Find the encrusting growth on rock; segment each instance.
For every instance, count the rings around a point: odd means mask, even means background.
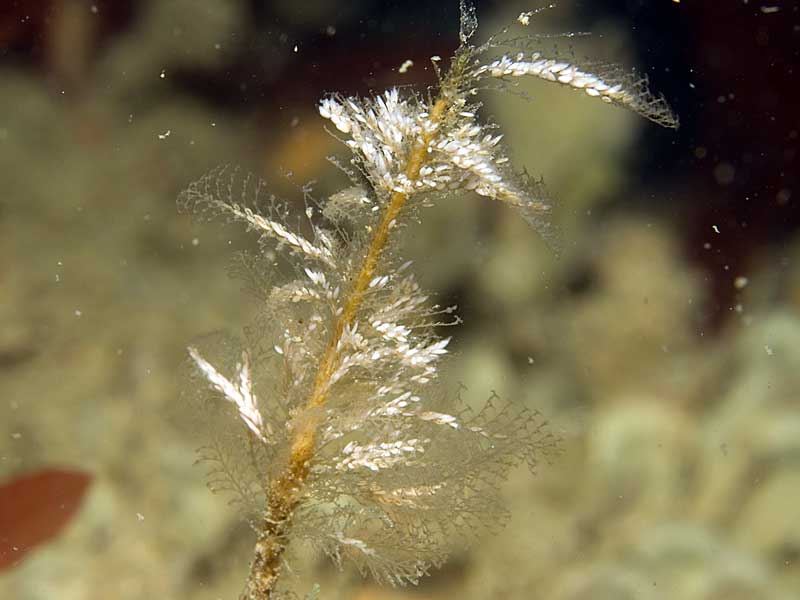
[[[531,75],[576,88],[669,126],[678,124],[666,104],[636,84],[607,80],[566,63],[546,59],[540,55],[486,58],[503,41],[495,37],[478,47],[469,44],[477,25],[473,7],[461,2],[461,43],[446,72],[439,71],[439,88],[434,97],[404,96],[394,88],[373,99],[326,97],[318,112],[332,123],[353,155],[348,173],[353,184],[319,208],[309,204],[301,228],[289,227],[290,210],[264,193],[261,182],[225,168],[214,170],[181,194],[178,206],[197,215],[220,216],[243,223],[260,235],[260,251],[239,256],[237,269],[261,299],[255,323],[244,331],[243,339],[189,347],[203,402],[234,415],[238,430],[219,429],[200,455],[211,466],[213,488],[233,490],[249,512],[258,537],[243,599],[263,600],[283,595],[288,545],[307,541],[329,555],[339,565],[348,560],[378,580],[395,585],[412,583],[443,562],[452,543],[503,520],[496,486],[513,466],[525,460],[531,469],[557,449],[557,441],[539,414],[492,397],[478,413],[472,413],[456,398],[436,391],[436,376],[450,340],[437,337],[436,326],[458,323],[452,308],[432,307],[400,255],[393,232],[409,224],[421,203],[471,192],[508,203],[540,230],[546,230],[549,205],[539,184],[513,173],[495,130],[479,122],[474,97],[483,81]]]

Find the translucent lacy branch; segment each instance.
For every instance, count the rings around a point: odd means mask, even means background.
[[[403,259],[393,234],[399,226],[412,225],[419,206],[443,197],[458,198],[470,192],[507,203],[538,229],[546,229],[550,206],[540,184],[513,172],[497,131],[480,123],[475,92],[485,81],[529,75],[576,88],[672,127],[677,123],[665,103],[632,79],[611,80],[540,55],[490,56],[503,43],[497,37],[478,47],[469,44],[477,25],[472,7],[462,3],[461,44],[445,72],[434,59],[440,85],[431,98],[390,90],[375,98],[326,97],[319,105],[319,114],[330,121],[351,153],[350,187],[297,216],[267,192],[260,181],[223,167],[207,175],[180,195],[179,207],[198,216],[221,216],[245,225],[260,236],[259,251],[237,257],[236,270],[260,299],[258,316],[238,340],[218,338],[189,348],[203,406],[224,413],[209,426],[211,438],[200,454],[210,468],[212,489],[232,491],[251,517],[258,539],[243,599],[278,598],[284,589],[289,545],[308,542],[325,552],[339,565],[350,562],[379,581],[397,585],[412,583],[442,561],[456,542],[503,521],[497,486],[512,466],[525,461],[532,469],[558,447],[539,414],[492,397],[477,414],[466,410],[458,397],[439,391],[436,381],[450,341],[437,336],[437,327],[459,322],[452,309],[432,305]]]

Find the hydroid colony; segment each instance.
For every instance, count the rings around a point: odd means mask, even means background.
[[[261,182],[225,169],[216,170],[191,186],[179,199],[180,207],[197,215],[223,216],[259,233],[260,251],[238,256],[237,269],[260,300],[258,317],[239,340],[216,340],[207,348],[189,347],[205,410],[227,411],[237,430],[226,429],[213,417],[214,434],[200,455],[212,468],[211,488],[232,490],[251,514],[258,541],[243,598],[253,600],[276,598],[281,592],[291,544],[309,542],[329,555],[338,565],[348,561],[380,581],[396,585],[414,583],[433,566],[441,565],[454,541],[503,521],[496,488],[511,467],[525,460],[531,469],[558,446],[539,415],[493,398],[478,413],[470,413],[456,397],[437,390],[436,379],[450,339],[437,336],[436,326],[456,323],[451,309],[431,305],[397,246],[397,229],[413,225],[421,205],[445,199],[455,204],[468,191],[509,204],[538,229],[546,231],[549,206],[540,185],[513,172],[496,131],[478,121],[476,92],[490,84],[529,75],[585,91],[587,95],[628,108],[664,126],[678,126],[665,101],[648,93],[643,81],[593,74],[570,63],[543,57],[540,53],[489,56],[512,41],[497,35],[479,47],[469,44],[477,25],[473,7],[462,1],[460,45],[445,71],[433,57],[440,86],[428,95],[403,94],[395,88],[375,98],[326,97],[319,105],[319,113],[331,122],[353,155],[346,171],[352,184],[320,205],[308,202],[305,214],[292,217],[290,209],[264,192]],[[523,13],[518,20],[525,25],[533,13]]]

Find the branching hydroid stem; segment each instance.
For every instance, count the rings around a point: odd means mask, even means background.
[[[497,36],[477,48],[469,43],[478,25],[472,5],[461,0],[461,43],[445,73],[438,69],[438,57],[431,58],[440,86],[435,100],[391,89],[371,99],[331,95],[321,100],[318,112],[335,126],[352,155],[351,185],[323,202],[321,219],[308,207],[308,237],[287,224],[289,208],[263,193],[263,181],[222,168],[211,172],[181,194],[178,206],[197,215],[240,221],[259,234],[259,252],[240,255],[236,270],[261,299],[258,316],[241,341],[227,338],[211,352],[192,346],[188,352],[203,385],[198,396],[234,415],[234,431],[215,419],[210,443],[200,450],[200,460],[208,465],[212,490],[234,492],[251,517],[258,537],[243,600],[276,600],[283,591],[289,544],[307,542],[328,555],[338,567],[348,561],[380,582],[398,586],[413,583],[444,561],[453,545],[483,527],[501,522],[504,514],[498,488],[510,469],[524,460],[532,470],[559,445],[538,412],[492,396],[478,412],[471,412],[458,398],[437,391],[436,379],[450,339],[437,336],[438,314],[451,312],[430,306],[426,295],[395,251],[390,237],[404,214],[443,197],[456,204],[469,191],[511,205],[535,228],[548,234],[550,204],[540,183],[513,170],[495,126],[481,124],[474,93],[493,80],[505,87],[518,77],[531,76],[564,85],[637,112],[661,125],[678,126],[664,99],[648,93],[642,80],[609,73],[595,74],[570,63],[542,57],[540,53],[488,56],[503,43]],[[278,252],[294,267],[294,275],[274,271]]]
[[[308,464],[313,456],[318,420],[312,417],[304,420],[295,434],[287,467],[282,475],[272,484],[267,502],[269,519],[265,520],[264,532],[258,541],[245,596],[246,600],[264,600],[269,598],[277,583],[281,565],[281,557],[286,547],[285,539],[292,515],[301,497],[303,485],[308,474]],[[326,402],[339,351],[340,342],[345,329],[353,323],[366,291],[375,274],[381,255],[387,244],[391,231],[413,191],[394,191],[372,238],[360,269],[318,368],[312,391],[305,409],[310,412],[323,406]],[[442,86],[443,92],[433,105],[429,116],[430,128],[423,134],[421,142],[411,152],[405,174],[409,181],[416,182],[429,154],[428,149],[449,106],[446,87]]]

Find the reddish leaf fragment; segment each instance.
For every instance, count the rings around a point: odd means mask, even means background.
[[[85,472],[56,469],[44,469],[33,473],[23,475],[0,485],[0,570],[14,566],[33,548],[55,537],[70,520],[76,512],[90,482],[91,476]]]

